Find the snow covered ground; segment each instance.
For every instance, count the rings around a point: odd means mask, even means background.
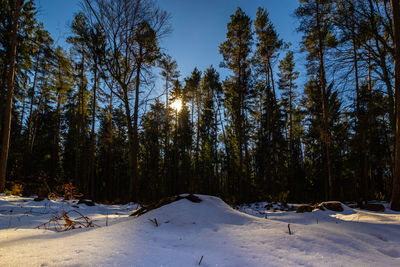
[[[89,265],[104,266],[297,266],[400,266],[400,214],[389,210],[383,213],[362,211],[345,208],[344,212],[338,213],[330,211],[315,211],[311,213],[279,212],[266,211],[263,204],[239,207],[241,211],[233,209],[218,198],[207,196],[199,196],[203,201],[197,204],[183,199],[147,213],[139,217],[127,217],[131,212],[137,208],[136,204],[122,205],[98,205],[91,207],[70,202],[50,201],[34,202],[32,198],[25,198],[0,195],[0,266],[85,266]],[[95,227],[60,232],[34,228],[69,210],[76,210],[93,220]],[[289,235],[288,223],[293,234]],[[70,212],[71,220],[74,212]]]

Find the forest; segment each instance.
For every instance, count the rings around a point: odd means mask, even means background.
[[[56,46],[50,34],[37,19],[37,8],[34,0],[0,0],[0,192],[15,192],[25,195],[61,194],[68,189],[86,198],[105,203],[145,203],[181,193],[195,193],[218,196],[230,203],[245,203],[257,201],[310,202],[325,200],[358,201],[378,200],[391,201],[393,210],[400,210],[400,19],[399,0],[300,0],[294,15],[298,20],[297,30],[301,35],[301,52],[306,59],[304,86],[299,80],[300,63],[295,61],[293,46],[280,38],[265,8],[259,7],[256,14],[247,14],[239,7],[230,17],[223,42],[217,48],[223,59],[220,65],[230,73],[227,77],[220,76],[215,65],[203,70],[195,68],[189,77],[181,77],[178,64],[160,44],[173,30],[170,19],[173,15],[159,8],[154,0],[84,0],[71,25],[71,35],[67,38],[68,48]]]

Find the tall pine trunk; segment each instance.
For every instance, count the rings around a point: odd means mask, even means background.
[[[138,127],[139,98],[140,92],[140,78],[141,72],[142,62],[138,62],[136,73],[135,92],[134,114],[133,115],[133,129],[132,160],[132,169],[130,185],[130,192],[132,200],[136,200],[138,192],[138,150],[139,146]],[[140,47],[140,53],[139,57],[142,58],[142,51]]]
[[[38,127],[38,120],[40,112],[45,94],[45,90],[47,89],[48,83],[48,78],[46,78],[44,86],[40,95],[37,109],[35,114],[34,115],[32,129],[32,134],[29,145],[29,153],[32,154],[33,150],[33,148],[36,136],[36,132]]]
[[[13,21],[11,38],[10,42],[9,59],[9,64],[7,82],[7,90],[5,111],[4,112],[3,131],[1,147],[0,164],[0,192],[3,192],[5,188],[6,172],[10,140],[11,124],[11,117],[12,101],[14,90],[15,65],[17,45],[18,23],[22,6],[24,0],[16,0],[13,9]]]
[[[326,79],[324,61],[324,47],[322,37],[322,31],[320,23],[320,19],[319,0],[317,0],[317,9],[316,14],[317,18],[318,40],[319,67],[319,74],[321,97],[322,108],[323,126],[322,136],[325,147],[326,159],[327,163],[328,181],[328,198],[331,199],[334,197],[333,178],[332,169],[331,146],[331,140],[329,132],[328,115],[328,111],[329,109],[327,101],[326,88]]]
[[[106,160],[107,158],[105,169],[106,176],[107,190],[106,199],[110,201],[114,196],[115,198],[114,192],[117,192],[114,179],[112,179],[113,175],[112,171],[113,167],[113,158],[112,153],[113,135],[112,117],[113,107],[113,92],[111,87],[110,94],[110,99],[109,106],[110,104],[109,113],[109,117],[107,129],[107,139],[108,145],[107,143]]]
[[[95,61],[94,65],[94,78],[93,93],[92,114],[92,119],[91,138],[91,142],[90,163],[90,176],[89,180],[90,186],[90,194],[92,199],[96,198],[95,197],[95,127],[96,111],[97,89],[97,61]]]
[[[394,56],[394,75],[395,77],[394,82],[396,109],[396,121],[395,144],[395,154],[394,171],[393,186],[391,208],[393,210],[400,211],[400,5],[398,0],[391,0],[392,13],[394,40],[395,55]]]
[[[33,109],[35,96],[35,92],[37,81],[38,72],[39,68],[39,59],[40,51],[37,52],[37,53],[35,70],[33,83],[32,88],[32,93],[30,103],[29,119],[27,129],[27,145],[29,149],[31,137],[31,132],[33,116]]]

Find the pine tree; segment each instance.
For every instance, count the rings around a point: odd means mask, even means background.
[[[73,45],[77,63],[76,62],[77,77],[79,81],[77,94],[76,119],[77,135],[75,140],[77,149],[76,152],[74,173],[73,177],[81,191],[85,193],[89,193],[89,156],[87,152],[89,151],[90,143],[88,139],[89,119],[89,98],[87,74],[88,66],[88,48],[86,42],[88,38],[88,23],[83,13],[78,13],[75,17],[71,27],[73,35],[66,40]]]
[[[144,201],[153,201],[163,197],[167,196],[167,185],[163,170],[163,155],[166,150],[164,140],[169,127],[169,118],[164,116],[166,113],[164,105],[160,101],[156,100],[155,104],[152,104],[149,112],[145,116],[143,123],[143,132],[141,136],[141,155],[142,155],[140,164],[141,174],[141,198]]]
[[[6,45],[7,49],[7,55],[9,59],[7,63],[7,83],[3,83],[7,85],[7,94],[4,94],[6,97],[4,113],[3,120],[1,149],[0,160],[0,192],[3,192],[5,188],[6,175],[7,161],[9,150],[10,139],[11,123],[11,116],[12,102],[14,90],[15,65],[17,54],[18,37],[19,25],[19,21],[22,7],[23,9],[24,0],[16,0],[8,3],[10,4],[6,8],[4,14],[9,20],[7,21],[9,26],[11,30],[9,33],[9,43]],[[7,39],[3,37],[2,39]]]
[[[85,40],[88,51],[88,59],[93,76],[93,84],[91,92],[91,121],[90,144],[89,166],[88,181],[90,194],[92,199],[95,199],[95,186],[96,166],[96,139],[95,127],[96,121],[96,110],[98,103],[98,93],[100,82],[101,71],[99,70],[104,66],[105,44],[105,37],[99,24],[96,24],[92,27],[88,27],[86,35],[87,39]]]
[[[173,60],[171,56],[167,55],[163,55],[163,56],[159,61],[159,67],[162,69],[161,74],[165,79],[165,87],[166,101],[165,105],[166,109],[168,108],[169,104],[169,88],[172,82],[179,77],[179,71],[177,70],[178,66],[175,60]]]
[[[219,49],[220,53],[223,57],[225,65],[234,73],[228,81],[224,83],[225,101],[225,106],[227,107],[232,124],[231,123],[232,130],[230,133],[232,136],[229,141],[233,142],[230,146],[234,148],[232,176],[230,176],[232,180],[232,194],[242,198],[246,197],[243,191],[249,183],[249,171],[248,131],[247,108],[249,93],[249,87],[251,71],[250,66],[250,56],[252,40],[251,25],[251,19],[243,12],[241,8],[237,8],[235,14],[231,15],[231,20],[227,26],[227,32],[226,36],[227,40],[220,45]]]
[[[219,80],[219,75],[211,65],[204,73],[204,75],[201,81],[202,101],[201,105],[202,109],[201,115],[198,119],[199,123],[198,137],[199,141],[199,156],[198,169],[200,178],[199,183],[200,192],[206,192],[210,194],[215,194],[219,193],[219,180],[217,169],[218,171],[218,126],[216,105],[216,101],[217,96],[222,90]]]
[[[53,139],[51,143],[53,147],[51,155],[52,160],[51,167],[49,174],[52,178],[63,176],[61,156],[62,149],[61,144],[62,118],[64,107],[67,101],[67,95],[73,91],[74,84],[73,69],[72,64],[68,58],[65,51],[61,47],[57,47],[54,52],[54,65],[52,69],[52,77],[50,82],[52,89],[52,100],[53,98],[55,108],[54,113]]]
[[[256,85],[254,89],[254,119],[257,124],[255,135],[255,158],[256,186],[260,188],[263,193],[278,195],[280,191],[284,190],[282,181],[286,179],[282,176],[283,172],[285,159],[280,147],[284,147],[282,132],[282,117],[276,97],[273,67],[274,62],[283,43],[280,39],[272,23],[269,18],[267,11],[262,8],[258,8],[257,15],[254,22],[256,35],[257,39],[256,44],[257,48],[253,56],[256,81]]]
[[[200,119],[202,107],[202,100],[203,94],[201,86],[200,88],[201,78],[201,73],[196,67],[192,72],[190,77],[185,78],[185,85],[184,92],[185,90],[184,98],[184,102],[191,102],[191,122],[195,129],[195,133],[194,148],[191,149],[191,153],[193,151],[194,164],[194,168],[193,179],[197,185],[199,181],[199,153],[200,139],[199,135],[200,127]]]
[[[323,126],[320,130],[324,140],[326,163],[326,171],[328,179],[328,191],[326,194],[326,198],[333,199],[335,194],[334,185],[332,150],[332,136],[329,127],[328,115],[330,108],[327,99],[327,91],[326,68],[325,64],[326,58],[326,53],[329,48],[335,46],[336,41],[332,29],[333,25],[330,21],[332,6],[332,2],[327,0],[300,0],[300,5],[296,11],[296,15],[300,20],[300,26],[298,30],[304,33],[302,44],[305,50],[308,54],[308,58],[310,62],[310,72],[317,74],[319,87],[321,92],[322,120]]]
[[[291,195],[295,195],[301,184],[296,178],[296,173],[298,178],[299,171],[301,174],[301,150],[300,137],[296,128],[299,129],[298,121],[295,117],[297,116],[297,95],[296,91],[297,87],[295,80],[299,77],[299,72],[295,71],[295,65],[292,51],[288,51],[285,57],[280,62],[278,67],[281,72],[277,75],[280,77],[278,83],[279,89],[283,91],[281,105],[286,115],[286,131],[288,143],[288,187]]]

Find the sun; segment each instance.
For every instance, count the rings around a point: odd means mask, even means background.
[[[178,112],[182,109],[182,103],[181,99],[175,99],[171,104],[170,106],[175,110]]]

